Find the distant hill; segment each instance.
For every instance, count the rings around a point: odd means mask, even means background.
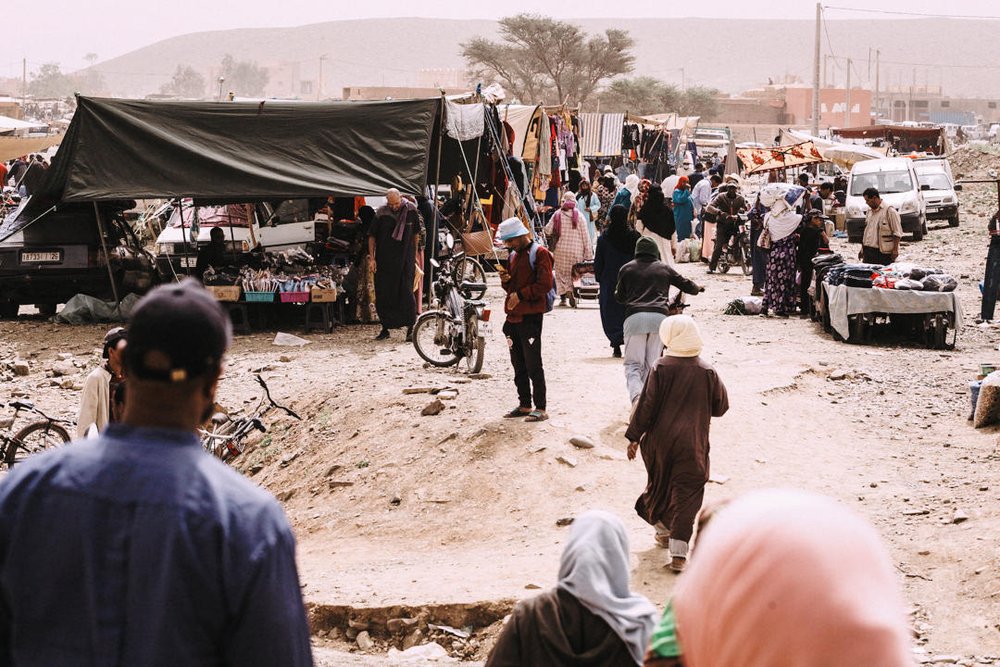
[[[209,80],[207,94],[214,97],[219,64],[225,54],[231,53],[239,60],[252,60],[272,71],[268,94],[315,99],[318,90],[295,89],[301,80],[317,78],[320,56],[324,55],[322,97],[338,97],[346,86],[414,86],[449,85],[420,69],[463,70],[459,44],[476,36],[494,37],[496,22],[479,20],[410,19],[403,18],[330,22],[290,28],[248,29],[193,33],[164,40],[96,65],[114,95],[137,96],[158,92],[179,64],[191,65]],[[575,20],[591,34],[611,27],[627,29],[636,41],[636,75],[650,75],[679,85],[682,71],[688,85],[702,84],[733,93],[788,76],[811,82],[813,54],[813,23],[809,21],[698,19]],[[946,95],[1000,98],[1000,40],[996,39],[997,22],[936,19],[830,21],[827,27],[834,55],[855,57],[853,83],[866,87],[869,71],[868,50],[881,49],[883,62],[882,85],[911,85],[943,85]],[[966,68],[941,69],[889,63],[965,64]],[[835,74],[837,83],[844,85],[843,64]],[[976,69],[978,64],[993,64],[995,69]]]

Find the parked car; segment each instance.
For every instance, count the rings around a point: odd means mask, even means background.
[[[920,241],[926,233],[926,207],[912,159],[904,158],[887,158],[861,161],[855,164],[850,172],[846,202],[846,224],[849,242],[862,242],[867,208],[862,193],[869,187],[877,188],[884,203],[894,207],[900,215],[903,232],[912,234],[913,241]]]
[[[153,257],[147,252],[124,219],[123,211],[134,206],[134,202],[104,202],[99,205],[103,244],[93,204],[62,204],[49,207],[28,197],[0,224],[0,318],[16,318],[21,305],[34,304],[42,314],[54,314],[58,305],[81,293],[107,300],[113,299],[112,277],[119,297],[131,292],[142,294],[150,289],[157,281]]]
[[[213,206],[195,206],[193,200],[185,199],[175,205],[163,230],[156,239],[156,262],[161,276],[166,280],[189,273],[196,266],[198,249],[208,244],[212,227],[220,227],[224,232],[228,251],[234,254],[234,264],[242,263],[241,255],[258,250],[277,252],[297,247],[302,248],[311,243],[325,240],[329,234],[329,216],[316,212],[324,202],[304,199],[286,200],[273,205],[267,202]],[[377,208],[385,203],[385,197],[367,197],[367,204]]]
[[[926,219],[931,220],[946,219],[951,227],[957,227],[959,223],[959,202],[958,193],[962,188],[961,184],[956,185],[950,175],[950,167],[946,173],[941,162],[947,164],[947,160],[938,160],[927,162],[917,160],[915,166],[918,180],[926,206]]]

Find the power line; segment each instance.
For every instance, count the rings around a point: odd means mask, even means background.
[[[868,13],[891,15],[910,16],[928,18],[969,19],[994,20],[1000,20],[1000,16],[974,15],[957,15],[935,14],[901,11],[859,8],[853,8],[825,5],[822,8],[849,12]]]

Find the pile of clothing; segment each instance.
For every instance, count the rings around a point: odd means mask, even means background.
[[[886,266],[871,264],[854,263],[850,264],[843,262],[839,255],[827,255],[814,258],[814,266],[824,271],[821,279],[832,285],[845,285],[851,287],[943,292],[951,292],[957,288],[957,281],[951,276],[936,268],[921,267],[910,263],[897,263]],[[835,263],[830,257],[837,257],[840,263]]]

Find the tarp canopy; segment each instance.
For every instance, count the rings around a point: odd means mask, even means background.
[[[737,148],[736,152],[744,167],[746,175],[780,169],[801,166],[818,163],[825,161],[818,148],[810,140],[790,146],[780,146],[768,148]]]
[[[835,164],[845,170],[849,170],[858,162],[871,159],[880,159],[886,156],[885,149],[878,149],[858,144],[839,143],[812,136],[803,132],[790,129],[782,131],[782,144],[796,144],[805,141],[810,141],[815,145],[826,160]]]
[[[35,137],[0,136],[0,161],[4,161],[27,155],[31,153],[42,151],[52,146],[60,144],[64,135],[45,135],[47,136]]]
[[[410,194],[421,194],[426,184],[432,132],[441,107],[440,99],[363,102],[305,103],[263,102],[254,103],[154,101],[79,97],[77,110],[39,193],[40,198],[62,203],[135,198],[190,197],[204,201],[236,202],[324,196],[381,195],[392,186]]]
[[[39,130],[43,131],[47,128],[46,124],[34,122],[30,122],[12,118],[7,116],[0,115],[0,132],[17,131],[17,130],[26,131]]]
[[[852,139],[875,138],[885,138],[890,135],[898,137],[903,136],[913,139],[935,139],[942,135],[942,128],[936,127],[931,128],[889,125],[874,125],[849,128],[835,128],[831,131],[840,137]]]

